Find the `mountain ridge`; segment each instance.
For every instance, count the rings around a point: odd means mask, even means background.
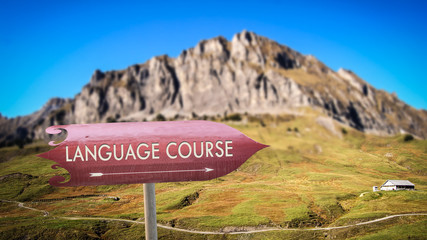
[[[199,42],[195,47],[184,50],[176,59],[165,55],[153,57],[144,63],[132,65],[125,69],[104,72],[96,70],[89,81],[73,99],[54,98],[50,100],[38,111],[30,115],[9,119],[0,116],[0,144],[7,145],[21,140],[26,141],[43,138],[45,128],[50,125],[80,123],[90,123],[112,121],[141,121],[145,119],[152,120],[156,115],[161,114],[168,118],[180,118],[187,119],[195,115],[220,116],[232,113],[243,113],[258,114],[263,113],[276,114],[285,113],[303,107],[311,107],[344,124],[365,132],[383,135],[389,135],[407,132],[422,138],[427,138],[427,110],[417,110],[398,99],[396,95],[378,90],[349,70],[341,69],[336,72],[311,55],[304,55],[272,40],[245,30],[234,35],[231,42],[221,36]]]

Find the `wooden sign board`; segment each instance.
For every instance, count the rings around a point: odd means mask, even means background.
[[[236,169],[255,153],[268,146],[254,141],[235,129],[224,124],[207,121],[174,121],[172,122],[151,122],[117,123],[83,124],[52,126],[45,130],[50,134],[59,134],[63,129],[68,133],[67,138],[62,142],[58,144],[52,142],[48,144],[58,147],[38,156],[58,162],[52,168],[62,167],[70,173],[71,177],[67,183],[63,176],[56,176],[50,179],[50,184],[54,186],[73,186],[168,182],[209,180],[225,175]]]

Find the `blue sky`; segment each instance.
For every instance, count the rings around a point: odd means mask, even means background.
[[[4,116],[12,117],[29,114],[39,109],[52,97],[74,97],[89,80],[95,69],[108,70],[122,69],[136,63],[143,63],[154,56],[165,54],[175,58],[183,50],[194,46],[201,40],[221,35],[230,40],[234,34],[245,29],[267,37],[305,54],[312,54],[334,70],[342,67],[353,71],[376,88],[396,93],[400,99],[417,108],[427,109],[427,80],[426,76],[427,64],[427,1],[225,1],[163,1],[146,3],[142,1],[8,1],[0,0],[0,68],[1,72],[0,113]]]

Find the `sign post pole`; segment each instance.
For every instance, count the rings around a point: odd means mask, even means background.
[[[143,185],[144,197],[144,204],[145,226],[145,236],[147,240],[157,240],[157,226],[156,211],[155,190],[155,184],[153,183],[144,183]]]

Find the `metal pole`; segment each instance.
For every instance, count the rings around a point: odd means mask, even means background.
[[[158,236],[157,235],[157,227],[156,212],[155,191],[155,184],[153,183],[144,183],[143,185],[144,197],[144,202],[145,224],[145,236],[147,240],[157,240]]]

